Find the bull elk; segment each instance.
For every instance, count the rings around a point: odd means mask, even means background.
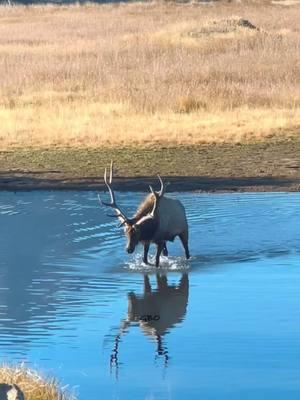
[[[103,202],[99,196],[100,203],[115,210],[116,214],[108,216],[119,218],[120,226],[124,226],[125,234],[127,238],[127,244],[126,249],[128,253],[133,253],[138,243],[142,243],[144,247],[143,263],[148,264],[148,255],[150,244],[152,243],[156,244],[157,248],[155,264],[158,268],[161,254],[168,255],[166,241],[174,241],[175,237],[179,236],[185,251],[186,259],[190,258],[188,243],[188,225],[184,207],[179,200],[168,198],[164,196],[165,186],[160,176],[158,176],[161,186],[159,191],[154,191],[150,185],[150,192],[140,205],[132,218],[128,218],[116,203],[115,194],[112,188],[113,174],[113,162],[111,162],[109,179],[107,179],[107,170],[105,167],[104,180],[110,194],[110,202]]]

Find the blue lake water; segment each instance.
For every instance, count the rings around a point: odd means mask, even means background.
[[[125,251],[125,239],[115,220],[107,217],[99,205],[96,193],[90,192],[0,192],[0,362],[22,363],[57,378],[82,400],[97,399],[207,399],[262,399],[298,399],[300,387],[300,194],[273,193],[261,194],[171,194],[183,202],[187,211],[190,228],[190,248],[192,259],[186,262],[179,240],[169,245],[170,258],[164,258],[160,269],[142,266],[140,249],[130,257]],[[117,193],[118,201],[128,213],[132,213],[144,194]],[[148,314],[153,320],[143,321]]]

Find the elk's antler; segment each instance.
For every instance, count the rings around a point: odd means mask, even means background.
[[[164,185],[163,181],[159,174],[157,174],[158,180],[159,178],[160,184],[161,186],[159,191],[155,193],[159,194],[158,195],[158,197],[162,197],[164,195],[166,187],[168,184],[167,182],[167,185]],[[149,185],[150,190],[154,195],[154,191],[151,185]]]
[[[150,188],[154,196],[154,202],[152,212],[151,210],[150,214],[146,217],[153,218],[155,217],[155,213],[157,209],[158,205],[159,195],[155,192],[153,190],[151,186],[150,187]]]
[[[162,197],[164,195],[165,189],[164,184],[159,174],[157,174],[159,180],[161,185],[160,191],[157,193],[159,193],[159,197]]]
[[[114,192],[111,186],[113,178],[113,161],[111,161],[110,168],[110,172],[109,181],[107,181],[107,168],[105,168],[104,177],[104,181],[108,189],[110,195],[111,201],[110,203],[102,201],[102,200],[99,194],[98,195],[99,201],[101,205],[113,208],[116,212],[116,215],[112,215],[108,214],[108,216],[113,217],[118,217],[122,225],[125,223],[129,223],[129,219],[126,216],[117,205],[116,203],[115,196]]]

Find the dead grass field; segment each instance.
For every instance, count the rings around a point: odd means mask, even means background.
[[[0,368],[0,382],[8,384],[14,384],[18,386],[24,394],[25,400],[75,400],[75,397],[68,395],[65,391],[60,389],[56,380],[52,379],[45,379],[40,376],[37,372],[27,369],[23,366],[19,367],[13,367],[1,365]]]
[[[0,148],[25,147],[91,147],[112,145],[189,144],[214,143],[241,143],[276,138],[300,136],[300,45],[299,4],[283,6],[266,2],[253,2],[245,3],[218,3],[207,5],[192,3],[181,4],[156,2],[99,5],[41,6],[0,6]]]

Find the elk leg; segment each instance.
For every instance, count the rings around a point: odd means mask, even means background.
[[[187,273],[183,273],[178,287],[180,293],[187,295],[188,295],[189,289],[189,280],[188,275]]]
[[[188,235],[187,231],[184,232],[179,235],[179,237],[180,239],[184,248],[186,257],[188,260],[190,257],[190,255],[188,245]]]
[[[168,288],[168,284],[166,275],[159,275],[157,272],[156,277],[158,290],[166,290]]]
[[[151,243],[145,243],[144,246],[144,252],[143,261],[147,266],[148,262],[148,255],[150,244]]]
[[[163,249],[164,243],[163,241],[162,243],[158,243],[157,246],[156,261],[156,267],[159,267],[160,256]]]
[[[145,295],[147,293],[151,293],[151,286],[150,282],[149,277],[148,275],[144,275],[144,291]]]
[[[163,251],[163,255],[167,257],[168,255],[168,250],[166,244],[166,242],[164,242]]]

